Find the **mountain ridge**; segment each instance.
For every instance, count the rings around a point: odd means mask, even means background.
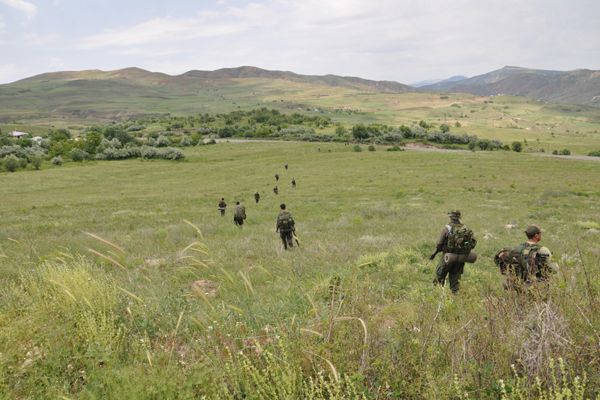
[[[600,71],[585,69],[578,69],[570,71],[543,70],[511,66],[506,67],[456,82],[442,82],[417,88],[419,91],[438,92],[461,92],[484,96],[500,94],[505,94],[530,97],[541,100],[558,103],[600,105]]]

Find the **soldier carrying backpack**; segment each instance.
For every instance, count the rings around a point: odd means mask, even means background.
[[[547,247],[543,247],[539,245],[542,235],[541,229],[535,225],[529,225],[525,231],[528,241],[514,248],[504,248],[497,252],[493,260],[499,268],[501,273],[506,276],[506,280],[504,284],[505,289],[515,290],[519,291],[521,288],[526,287],[538,282],[544,282],[548,280],[551,274],[555,272],[555,267],[550,261],[551,253]]]
[[[293,247],[293,236],[295,232],[295,222],[290,212],[286,210],[286,206],[283,202],[280,206],[281,210],[277,218],[276,225],[276,232],[279,232],[285,250]]]
[[[245,206],[241,205],[239,201],[237,201],[235,210],[234,215],[234,224],[240,227],[241,228],[246,218]]]
[[[476,259],[476,255],[472,250],[476,245],[477,241],[474,237],[473,231],[460,221],[461,213],[458,209],[448,213],[451,222],[443,228],[439,239],[436,245],[436,251],[430,256],[430,260],[434,259],[438,252],[442,252],[443,256],[437,266],[434,284],[445,285],[446,277],[448,276],[452,293],[457,293],[459,289],[459,282],[464,269],[465,262],[473,263]]]

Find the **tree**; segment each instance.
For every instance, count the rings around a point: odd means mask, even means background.
[[[369,130],[367,128],[364,124],[357,124],[352,127],[352,134],[355,139],[360,140],[368,139],[370,136]]]
[[[513,142],[512,141],[511,147],[513,151],[517,152],[521,152],[522,150],[522,143],[517,141]]]
[[[442,133],[446,133],[450,131],[450,126],[444,123],[440,125],[440,130]]]

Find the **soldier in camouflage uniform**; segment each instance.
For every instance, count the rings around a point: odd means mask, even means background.
[[[241,228],[244,223],[244,221],[246,218],[246,213],[245,206],[241,205],[239,201],[237,203],[236,201],[236,206],[234,214],[234,224],[239,227]]]
[[[450,219],[450,223],[444,227],[436,245],[436,251],[430,256],[430,260],[433,260],[438,252],[442,252],[443,254],[438,264],[436,271],[436,276],[433,283],[444,286],[447,277],[449,278],[450,288],[453,294],[457,293],[459,289],[459,284],[461,276],[464,270],[464,262],[454,262],[446,263],[444,255],[450,252],[448,248],[448,240],[452,230],[463,226],[460,220],[461,216],[461,212],[458,210],[453,210],[448,213]]]
[[[277,218],[276,227],[276,232],[279,232],[285,250],[293,247],[293,235],[295,232],[295,222],[290,212],[286,210],[286,206],[283,202],[280,206],[281,210]]]
[[[551,274],[555,272],[555,265],[550,262],[551,258],[551,253],[547,247],[540,246],[540,242],[542,237],[542,232],[538,225],[529,225],[525,231],[528,241],[522,244],[512,251],[519,257],[515,257],[518,262],[518,265],[513,266],[507,275],[507,280],[504,286],[508,289],[518,289],[521,285],[530,286],[536,283],[542,283],[547,282]]]

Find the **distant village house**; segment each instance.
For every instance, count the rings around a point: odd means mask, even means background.
[[[11,131],[10,133],[9,131],[9,136],[11,136],[15,138],[19,138],[21,137],[28,136],[29,134],[29,133],[18,131]]]

